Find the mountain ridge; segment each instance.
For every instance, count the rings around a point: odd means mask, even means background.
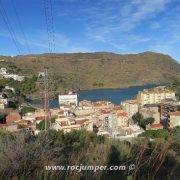
[[[146,52],[135,54],[120,54],[105,52],[96,52],[92,53],[84,53],[42,54],[40,55],[20,56],[3,58],[7,61],[13,62],[17,67],[25,69],[31,69],[33,73],[37,74],[38,72],[43,70],[45,67],[49,69],[50,75],[51,73],[53,77],[53,81],[57,84],[57,89],[87,89],[110,88],[120,88],[139,85],[171,83],[175,81],[180,79],[180,64],[174,59],[169,56],[160,53],[150,52]]]
[[[66,55],[70,54],[68,55],[75,54],[111,54],[124,56],[125,54],[125,56],[128,55],[133,55],[148,54],[156,54],[167,56],[177,61],[178,63],[178,60],[173,58],[168,54],[166,54],[154,51],[146,51],[135,53],[120,53],[108,51],[93,51],[95,52],[91,51],[93,52],[75,52],[59,53],[48,53],[32,54],[25,54],[13,56],[14,57],[21,57],[32,56],[36,56],[51,55],[49,56],[53,55],[51,56],[56,55]],[[0,55],[0,57],[13,57],[11,56],[10,56]]]

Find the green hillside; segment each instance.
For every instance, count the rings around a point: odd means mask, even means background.
[[[119,88],[138,85],[153,84],[158,84],[174,82],[176,80],[180,79],[180,64],[169,56],[163,54],[150,52],[146,52],[137,54],[131,54],[123,55],[111,53],[100,52],[98,53],[83,53],[61,54],[50,54],[34,55],[11,57],[2,57],[7,61],[13,62],[19,68],[26,70],[32,70],[33,73],[38,74],[38,72],[43,70],[44,67],[48,67],[51,78],[55,84],[56,89],[86,89],[109,88]]]

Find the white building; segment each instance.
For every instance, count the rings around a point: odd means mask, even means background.
[[[5,86],[6,91],[7,90],[11,90],[14,94],[15,93],[15,89],[14,88],[9,86]]]
[[[7,69],[5,68],[1,68],[0,70],[0,74],[3,75],[7,73]]]
[[[3,97],[4,96],[0,95],[0,109],[6,109],[4,108],[8,106],[8,99]]]
[[[77,94],[70,93],[66,95],[59,95],[59,104],[60,106],[65,104],[66,105],[73,105],[78,106],[78,99]]]
[[[128,100],[124,101],[121,103],[124,111],[128,114],[128,117],[131,117],[138,112],[139,106],[137,100]]]
[[[165,88],[160,87],[162,88],[156,87],[158,88],[150,89],[146,89],[142,91],[139,92],[137,98],[139,104],[142,105],[149,104],[153,104],[160,103],[162,100],[167,99],[176,99],[175,96],[175,92],[164,87]]]
[[[3,77],[5,78],[14,79],[16,81],[23,81],[25,77],[24,76],[20,76],[16,74],[4,74]]]
[[[25,77],[23,76],[19,76],[21,75],[7,73],[7,69],[5,68],[0,68],[0,75],[1,75],[5,78],[9,78],[10,80],[10,78],[15,80],[16,81],[23,81]]]

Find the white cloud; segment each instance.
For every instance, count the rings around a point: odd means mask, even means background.
[[[48,52],[49,47],[48,42],[47,34],[45,30],[37,30],[30,34],[32,35],[28,34],[27,33],[27,37],[31,37],[29,38],[28,39],[28,43],[29,45],[32,49],[39,48],[46,52]],[[51,39],[52,50],[54,47],[57,51],[61,49],[61,48],[63,49],[69,47],[70,47],[70,39],[68,38],[64,35],[60,33],[54,33],[54,41],[53,43]],[[16,32],[16,40],[19,45],[21,45],[20,47],[21,53],[23,53],[25,45],[26,45],[25,40],[23,38],[22,34],[17,34]],[[12,39],[11,38],[10,34],[4,32],[0,32],[0,36],[10,39]]]
[[[179,39],[180,25],[179,17],[177,12],[179,12],[178,6],[172,8],[168,8],[173,0],[55,0],[55,12],[57,12],[59,16],[55,18],[64,19],[59,23],[64,23],[65,28],[70,27],[72,20],[76,23],[78,27],[82,28],[82,37],[78,38],[71,38],[57,30],[55,34],[55,49],[59,52],[86,52],[96,47],[100,49],[101,47],[97,47],[99,44],[106,48],[107,47],[111,50],[123,52],[137,51],[137,49],[145,49],[154,50],[173,51],[172,49],[173,45],[178,43]],[[48,44],[46,31],[35,31],[28,35],[27,33],[29,43],[34,49],[39,48],[44,51],[48,51]],[[23,46],[26,44],[19,33],[17,40]],[[175,10],[177,15],[178,16],[173,16]],[[73,33],[77,32],[72,29]],[[82,39],[83,36],[87,38]],[[7,34],[3,35],[7,37]],[[74,39],[78,41],[76,43]]]
[[[145,0],[127,1],[124,4],[123,1],[112,1],[111,7],[108,3],[106,3],[110,1],[100,1],[98,5],[90,8],[85,8],[83,11],[88,18],[86,19],[87,25],[86,25],[88,37],[96,41],[107,43],[112,45],[114,44],[118,44],[119,39],[123,39],[127,42],[128,40],[135,44],[136,43],[142,43],[147,42],[151,39],[149,38],[138,35],[131,35],[133,30],[142,22],[146,21],[147,19],[155,17],[159,13],[165,10],[166,6],[171,0]],[[159,28],[160,26],[158,23],[154,24],[154,28]],[[126,35],[127,39],[124,39],[124,35]]]

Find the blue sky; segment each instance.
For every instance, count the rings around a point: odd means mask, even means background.
[[[136,53],[146,51],[151,51],[160,52],[171,55],[175,59],[180,61],[180,0],[52,0],[53,5],[54,39],[53,43],[55,48],[54,52],[86,52],[105,51],[119,53]],[[48,37],[46,27],[43,0],[0,0],[4,8],[14,32],[16,41],[21,54],[28,54],[26,42],[19,26],[15,12],[12,5],[12,1],[14,2],[17,11],[22,25],[22,28],[25,33],[29,47],[31,53],[43,53],[48,52]],[[7,55],[14,55],[19,54],[16,48],[0,13],[0,54]]]

